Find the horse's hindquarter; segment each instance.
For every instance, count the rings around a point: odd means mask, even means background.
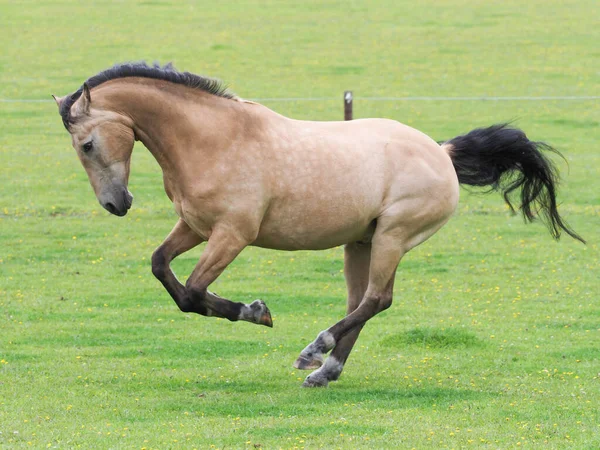
[[[287,133],[276,133],[267,148],[261,150],[269,155],[264,161],[263,175],[270,194],[269,204],[254,245],[282,249],[323,249],[363,239],[369,231],[369,225],[382,215],[396,213],[412,214],[411,208],[419,202],[422,209],[430,196],[443,195],[435,191],[443,184],[452,185],[456,177],[449,159],[436,143],[418,131],[390,120],[370,119],[348,122],[312,122],[290,121]]]
[[[401,241],[403,250],[405,252],[425,241],[444,225],[455,210],[459,197],[459,185],[455,169],[448,153],[429,137],[417,130],[402,124],[397,124],[396,131],[386,153],[388,164],[393,167],[387,192],[378,221],[378,231],[392,233],[397,241]]]

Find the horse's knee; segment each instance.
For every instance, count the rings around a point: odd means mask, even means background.
[[[152,272],[155,277],[160,280],[164,279],[166,272],[167,264],[167,260],[162,247],[159,247],[153,252],[151,261],[152,265]]]

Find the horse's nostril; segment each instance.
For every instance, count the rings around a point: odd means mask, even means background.
[[[117,210],[114,204],[109,202],[108,201],[105,205],[105,207],[110,213],[115,214],[116,214]]]
[[[130,192],[126,191],[125,190],[124,202],[127,209],[131,208],[133,199],[133,195]]]

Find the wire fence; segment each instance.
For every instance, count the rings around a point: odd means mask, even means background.
[[[600,100],[600,96],[459,96],[455,97],[435,96],[374,97],[364,96],[355,96],[353,100],[378,101],[459,101],[585,101]],[[327,101],[339,100],[341,97],[266,97],[262,98],[249,98],[248,100],[260,102],[278,102]],[[0,103],[41,103],[52,102],[52,99],[11,99],[1,98]]]

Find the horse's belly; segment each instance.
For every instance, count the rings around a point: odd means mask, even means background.
[[[336,141],[337,147],[330,143],[321,149],[292,154],[273,168],[269,191],[271,195],[267,211],[262,221],[255,245],[268,248],[292,250],[329,248],[363,239],[372,221],[380,215],[385,188],[385,167],[380,149],[373,145],[358,146]],[[369,149],[370,153],[365,153],[365,148]]]
[[[334,247],[348,243],[364,240],[368,234],[369,225],[368,226],[331,230],[333,232],[324,232],[321,230],[313,232],[300,230],[294,233],[277,232],[275,229],[268,232],[260,233],[252,245],[265,248],[281,250],[320,250]]]
[[[330,248],[352,242],[370,239],[372,224],[375,213],[356,209],[342,205],[334,201],[330,204],[324,204],[323,208],[307,207],[292,208],[286,207],[272,209],[261,225],[258,236],[253,245],[261,247],[284,250],[317,250]]]

